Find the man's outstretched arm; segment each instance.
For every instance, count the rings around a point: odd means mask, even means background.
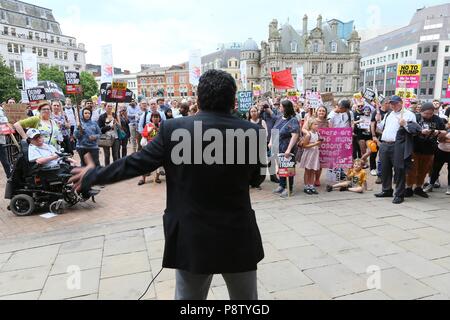
[[[125,158],[119,160],[106,167],[97,167],[96,169],[91,160],[87,160],[88,166],[83,168],[77,168],[72,171],[73,176],[69,182],[74,183],[74,190],[86,192],[94,185],[107,185],[130,179],[150,173],[163,166],[164,154],[163,130],[164,126],[161,124],[160,132],[155,139],[139,152]]]

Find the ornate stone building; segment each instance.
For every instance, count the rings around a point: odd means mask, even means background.
[[[269,24],[269,37],[267,42],[263,41],[260,50],[254,40],[250,39],[245,42],[241,50],[241,61],[247,61],[247,87],[250,88],[256,84],[262,85],[262,90],[266,92],[274,90],[272,86],[271,72],[291,68],[295,81],[297,76],[297,68],[304,66],[304,89],[322,92],[333,92],[338,97],[352,96],[359,88],[360,64],[360,43],[361,39],[352,22],[346,24],[334,19],[323,23],[322,15],[318,17],[316,27],[308,31],[308,18],[305,14],[303,21],[303,31],[296,31],[291,24],[287,23],[280,27],[276,19]]]

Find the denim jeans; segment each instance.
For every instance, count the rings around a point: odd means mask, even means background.
[[[283,189],[287,189],[287,178],[283,177],[280,177],[280,184],[279,184]],[[294,182],[294,177],[289,177],[289,189],[292,193]]]

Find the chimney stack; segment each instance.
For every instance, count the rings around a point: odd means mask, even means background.
[[[303,18],[303,35],[307,35],[308,31],[308,16],[305,14]]]
[[[317,28],[322,29],[322,21],[323,23],[322,15],[319,15],[317,21]]]

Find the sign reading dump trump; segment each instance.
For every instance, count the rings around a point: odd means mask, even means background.
[[[37,87],[35,88],[27,89],[27,94],[29,102],[38,102],[44,100],[46,100],[46,92],[44,88],[42,87]]]
[[[342,168],[351,168],[353,164],[353,146],[352,141],[353,135],[352,128],[325,128],[319,130],[320,137],[324,140],[320,148],[320,158],[321,168],[327,169]]]
[[[253,92],[251,91],[242,91],[238,92],[238,105],[239,111],[243,113],[247,113],[249,111],[253,104]]]

